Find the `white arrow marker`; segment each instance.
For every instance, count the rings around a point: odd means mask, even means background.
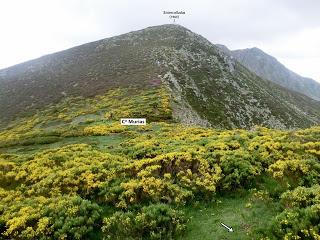
[[[229,227],[223,223],[221,223],[222,226],[226,228],[229,232],[233,232],[233,231],[232,227]]]

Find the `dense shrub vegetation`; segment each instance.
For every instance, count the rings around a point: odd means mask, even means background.
[[[184,207],[196,204],[215,202],[219,198],[243,191],[249,194],[254,190],[252,201],[267,201],[276,204],[277,216],[270,220],[271,226],[251,235],[252,239],[320,239],[320,127],[293,131],[272,130],[260,127],[250,130],[219,130],[181,125],[173,121],[169,101],[169,94],[162,88],[142,92],[132,89],[118,89],[110,91],[105,95],[89,99],[68,99],[63,102],[33,116],[15,121],[0,133],[0,239],[168,239],[175,238],[188,227],[188,221],[183,212]],[[147,117],[148,126],[121,126],[118,121],[120,117]]]
[[[320,237],[320,186],[315,184],[312,188],[299,187],[293,190],[283,193],[281,197],[281,203],[284,210],[276,217],[274,221],[272,230],[278,238],[293,239],[319,239]]]
[[[132,212],[130,211],[126,212],[118,211],[109,217],[104,218],[102,230],[106,239],[171,239],[175,236],[180,233],[184,230],[185,226],[186,219],[184,217],[182,212],[171,209],[168,205],[164,204],[157,204],[143,207],[138,213]]]

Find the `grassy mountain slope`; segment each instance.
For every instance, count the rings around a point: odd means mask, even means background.
[[[174,122],[170,102],[170,88],[156,86],[149,89],[131,88],[117,88],[92,98],[76,97],[63,100],[34,115],[17,120],[0,133],[0,239],[215,239],[281,239],[288,238],[319,239],[319,204],[320,156],[320,127],[294,131],[271,130],[259,127],[250,131],[242,130],[217,130],[209,128],[187,126]],[[149,116],[148,126],[120,126],[119,117],[133,117],[144,115]],[[220,222],[230,225],[235,230],[231,233],[221,227]]]
[[[36,109],[43,109],[46,105],[58,102],[59,100],[69,96],[79,96],[90,97],[103,93],[107,90],[123,86],[138,86],[142,88],[157,84],[157,77],[159,70],[152,62],[149,57],[155,43],[145,41],[143,34],[127,34],[121,36],[93,42],[27,62],[0,71],[0,118],[15,116],[19,113]]]
[[[263,80],[243,67],[202,37],[178,25],[164,25],[149,28],[115,37],[90,43],[28,62],[0,71],[0,115],[3,125],[6,121],[26,112],[32,114],[37,109],[43,109],[47,106],[69,96],[91,97],[117,87],[137,87],[141,89],[148,89],[163,83],[170,88],[171,101],[173,106],[173,116],[181,122],[221,128],[251,128],[256,124],[276,128],[291,128],[311,126],[320,123],[320,103],[302,95],[288,90],[270,82]]]

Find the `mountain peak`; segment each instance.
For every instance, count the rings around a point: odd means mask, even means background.
[[[151,32],[164,32],[162,33],[170,32],[183,33],[187,32],[191,33],[191,31],[185,27],[181,25],[177,24],[164,24],[162,25],[158,25],[152,26],[139,30],[130,32],[129,34],[137,34]]]
[[[222,44],[215,44],[216,48],[217,47],[222,51],[227,54],[230,54],[231,53],[230,49],[226,46]]]
[[[262,50],[256,47],[253,47],[248,49],[259,52],[264,52]]]
[[[154,28],[166,28],[173,29],[186,30],[190,31],[190,30],[183,26],[179,24],[161,24],[163,25],[159,25],[151,26],[145,29]]]
[[[247,48],[243,49],[233,50],[234,53],[241,52],[243,52],[247,54],[253,54],[267,56],[271,58],[275,58],[273,57],[262,50],[260,48],[256,47],[251,47],[253,48]]]

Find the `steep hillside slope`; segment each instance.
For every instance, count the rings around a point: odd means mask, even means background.
[[[12,118],[27,111],[31,112],[37,109],[42,109],[48,104],[56,102],[67,96],[94,96],[112,88],[133,86],[142,89],[146,89],[163,84],[167,86],[170,92],[174,118],[182,122],[224,128],[250,128],[257,124],[270,127],[283,128],[306,127],[320,123],[320,103],[298,93],[289,91],[278,85],[260,78],[235,61],[214,45],[202,37],[178,25],[162,25],[87,44],[21,64],[0,71],[0,119]]]
[[[250,48],[239,50],[229,51],[233,57],[250,70],[255,73],[259,76],[263,78],[274,82],[282,86],[295,91],[299,92],[308,96],[316,100],[320,100],[320,84],[312,79],[303,77],[295,73],[288,69],[275,58],[267,54],[261,50],[257,48]]]

